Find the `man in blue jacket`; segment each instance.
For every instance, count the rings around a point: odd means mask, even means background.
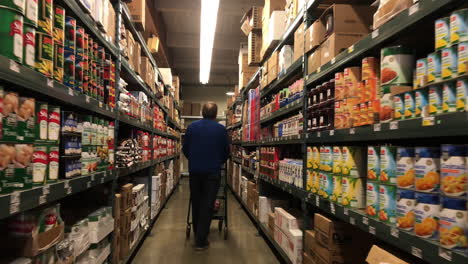
[[[217,113],[217,106],[214,102],[205,103],[202,109],[203,119],[193,123],[187,128],[183,145],[183,151],[189,162],[190,186],[192,205],[192,220],[195,237],[195,250],[204,250],[208,248],[209,244],[207,239],[211,223],[214,205],[220,184],[221,177],[220,172],[229,155],[229,142],[227,132],[224,126],[220,124],[216,121]]]

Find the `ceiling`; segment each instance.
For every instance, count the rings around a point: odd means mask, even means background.
[[[170,65],[174,74],[179,76],[183,85],[199,85],[199,50],[200,20],[201,0],[154,0],[154,6],[162,19],[166,33],[166,44],[170,59]],[[244,13],[252,6],[263,6],[265,0],[220,0],[217,25],[214,44],[210,78],[209,85],[229,86],[233,86],[238,83],[238,55],[240,42],[248,40],[240,29],[240,21]]]

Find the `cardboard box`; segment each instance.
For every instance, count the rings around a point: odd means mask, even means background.
[[[303,24],[301,24],[295,32],[294,35],[294,51],[293,60],[294,62],[298,59],[304,54],[305,46],[305,25]]]
[[[182,115],[186,116],[190,116],[192,113],[192,104],[189,102],[184,102],[183,104]]]
[[[259,65],[261,60],[260,53],[262,42],[262,35],[258,33],[254,32],[250,32],[248,36],[248,65],[250,66],[254,66]]]
[[[275,213],[273,212],[271,213],[269,213],[268,216],[268,225],[270,228],[274,228],[275,224]]]
[[[149,85],[150,83],[150,81],[148,77],[148,73],[150,70],[151,64],[149,58],[142,56],[141,58],[140,75],[145,83]]]
[[[308,61],[307,59],[308,67],[308,74],[310,74],[314,72],[322,65],[321,60],[321,47],[318,48],[308,56]]]
[[[300,225],[300,220],[282,208],[276,206],[275,211],[275,225],[279,227],[284,232],[291,229],[300,229],[301,223]]]
[[[316,20],[307,30],[306,35],[307,33],[307,38],[309,42],[307,43],[305,48],[306,52],[313,49],[317,47],[324,41],[325,37],[325,27],[321,22],[320,20]]]
[[[276,44],[282,37],[286,29],[286,13],[283,11],[274,11],[268,22],[268,24],[264,25],[262,30],[263,38],[261,57],[263,58],[266,52],[274,47]]]
[[[268,60],[268,74],[267,72],[268,78],[268,84],[275,80],[278,76],[279,66],[278,62],[279,64],[278,56],[279,52],[278,51],[274,51]]]
[[[121,211],[125,211],[126,210],[132,206],[132,192],[133,184],[126,184],[121,187],[122,202],[121,205]]]
[[[303,264],[318,264],[320,263],[316,262],[314,258],[313,258],[309,255],[307,253],[303,253]]]
[[[265,0],[264,8],[263,9],[262,20],[268,22],[269,19],[273,11],[278,10],[284,10],[284,8],[286,4],[286,0]]]
[[[116,19],[116,14],[112,4],[110,1],[107,1],[107,16],[104,16],[108,19],[107,20],[105,24],[105,28],[106,34],[111,43],[113,43],[115,42],[115,38],[116,32],[115,34],[116,27],[116,23],[115,25]]]
[[[127,3],[128,8],[132,17],[132,21],[137,29],[140,31],[145,31],[145,25],[146,19],[145,15],[146,9],[146,1],[144,0],[134,0],[132,1]]]
[[[194,116],[200,116],[201,114],[201,104],[199,103],[192,103],[192,108],[191,115]]]
[[[114,199],[113,216],[115,218],[121,217],[120,216],[121,209],[122,203],[122,195],[118,193],[116,193]]]
[[[354,33],[345,34],[339,33],[335,33],[328,37],[323,43],[320,47],[321,56],[320,60],[322,66],[328,62],[335,57],[340,53],[348,48],[364,37],[364,34]]]
[[[140,68],[141,64],[141,46],[139,42],[135,41],[134,50],[133,59],[134,69],[136,73],[140,74],[141,77],[141,72]]]
[[[130,231],[131,224],[132,218],[132,208],[130,208],[121,213],[120,218],[120,231],[122,234],[127,233]]]
[[[130,232],[126,233],[121,233],[120,238],[120,258],[121,260],[127,257],[129,253],[130,249]]]
[[[367,263],[370,264],[380,264],[384,263],[393,264],[408,264],[410,263],[404,261],[385,250],[375,245],[373,245],[366,259]]]
[[[327,21],[331,15],[332,19],[333,31],[325,33],[328,35],[332,35],[334,33],[356,33],[367,34],[371,32],[370,27],[373,21],[373,15],[376,9],[375,7],[360,5],[334,4],[324,11],[319,20],[325,28]]]
[[[28,237],[7,237],[3,240],[9,242],[3,245],[2,246],[2,250],[6,250],[3,252],[11,252],[11,255],[15,255],[27,257],[34,257],[42,253],[48,249],[55,245],[64,238],[64,225],[63,223],[44,232],[39,234],[35,233]]]
[[[254,6],[245,13],[244,16],[241,21],[241,29],[247,37],[252,30],[263,28],[262,27],[262,20],[263,8]]]
[[[332,221],[332,220],[322,215],[316,213],[314,216],[314,222],[315,238],[319,244],[331,250],[340,250],[342,244],[348,243],[352,241],[353,233],[353,227],[345,222]]]

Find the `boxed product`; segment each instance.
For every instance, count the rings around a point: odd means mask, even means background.
[[[145,31],[145,25],[146,19],[145,15],[146,9],[146,1],[142,0],[134,0],[132,1],[127,3],[127,5],[130,11],[130,13],[132,17],[132,21],[138,30],[143,31]]]
[[[259,33],[254,32],[250,32],[248,36],[248,65],[251,66],[259,65],[261,59],[260,55],[262,39],[262,35]]]
[[[334,4],[324,11],[324,12],[319,19],[323,25],[325,29],[325,36],[329,36],[335,33],[341,33],[345,34],[350,33],[359,33],[363,35],[370,33],[370,26],[372,23],[372,16],[376,8],[370,6],[362,5]]]
[[[325,38],[325,27],[320,20],[316,20],[306,31],[306,38],[305,51],[307,52],[317,47],[322,43]]]
[[[322,215],[316,213],[314,216],[314,228],[316,232],[315,237],[318,243],[324,247],[331,249],[339,249],[341,244],[352,241],[352,227],[349,225],[343,222],[332,221],[332,220]]]
[[[298,218],[297,218],[282,208],[278,207],[274,207],[275,213],[275,225],[284,231],[292,229],[300,229],[300,228],[302,224],[302,220]]]
[[[262,32],[263,36],[263,44],[262,49],[265,51],[269,49],[274,42],[280,40],[282,37],[286,28],[286,12],[284,11],[273,11],[269,20],[266,28],[267,28],[266,32],[264,31]]]
[[[373,19],[373,28],[376,29],[394,17],[402,11],[410,7],[415,2],[412,0],[389,0],[385,1],[380,1],[378,9],[375,13]]]
[[[324,41],[320,47],[320,64],[323,65],[330,61],[333,58],[343,51],[347,49],[362,38],[366,34],[356,33],[333,33]]]
[[[124,211],[128,209],[132,206],[132,192],[133,184],[126,184],[121,187],[121,190],[122,200],[121,207],[122,211]]]
[[[245,13],[244,16],[241,21],[241,29],[244,33],[247,37],[251,31],[255,29],[261,29],[262,27],[262,14],[263,8],[254,6]]]
[[[308,56],[308,61],[307,59],[308,67],[308,74],[310,74],[314,72],[322,65],[321,60],[321,47],[318,48]]]
[[[305,24],[301,24],[295,32],[294,35],[294,51],[293,60],[294,62],[298,59],[304,54],[305,38],[306,34],[305,33]]]
[[[385,263],[400,264],[408,264],[410,263],[404,261],[385,250],[375,245],[373,245],[366,259],[367,263],[370,264],[381,264],[383,260]]]

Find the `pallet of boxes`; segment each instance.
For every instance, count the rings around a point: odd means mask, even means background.
[[[132,189],[132,205],[131,212],[130,235],[130,249],[133,249],[144,231],[148,228],[149,224],[148,219],[149,205],[148,201],[149,199],[146,184],[136,184]]]
[[[113,263],[117,263],[128,256],[130,249],[130,236],[132,201],[132,194],[133,184],[126,184],[121,187],[120,193],[115,194],[114,205],[114,232],[112,242],[112,255]]]

